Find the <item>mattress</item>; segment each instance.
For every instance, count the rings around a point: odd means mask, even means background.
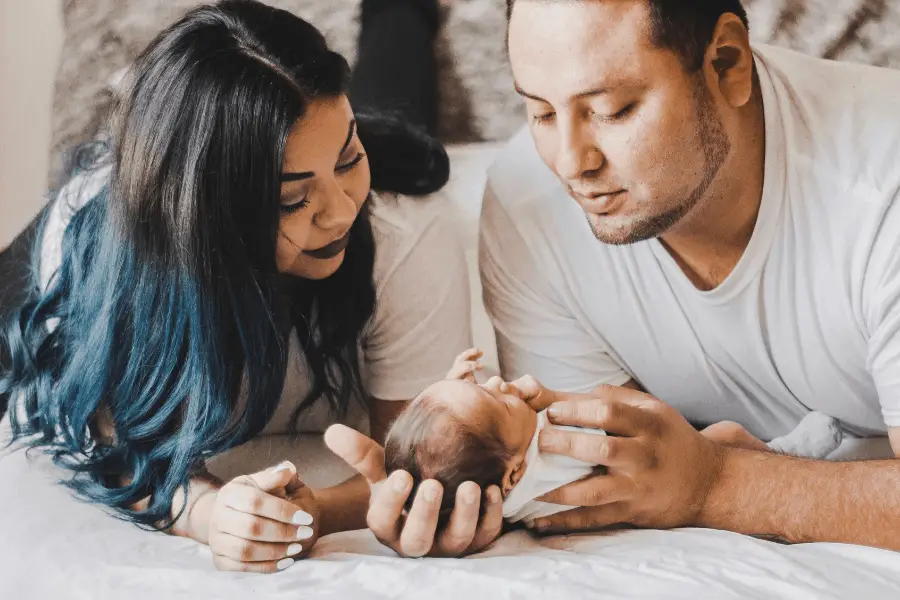
[[[378,598],[555,599],[559,598],[774,599],[900,598],[900,553],[840,544],[783,545],[721,531],[694,529],[668,531],[636,530],[539,538],[522,531],[506,535],[482,553],[465,559],[402,559],[381,545],[365,530],[321,538],[310,558],[272,576],[217,572],[207,548],[192,541],[143,530],[113,518],[95,506],[80,502],[55,483],[62,473],[37,454],[30,461],[23,452],[0,455],[0,597],[7,599],[102,600],[196,598],[237,599]],[[224,476],[293,457],[305,482],[323,486],[345,478],[350,471],[322,445],[318,435],[290,439],[275,436],[258,440],[222,458],[212,469]]]

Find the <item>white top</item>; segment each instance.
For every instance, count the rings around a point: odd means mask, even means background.
[[[376,308],[362,339],[362,373],[367,393],[381,400],[410,400],[427,385],[443,378],[456,355],[471,346],[470,303],[467,268],[461,245],[445,213],[434,205],[444,200],[439,194],[429,199],[373,194],[371,220],[376,249],[373,277],[376,290]],[[76,211],[103,189],[109,174],[109,167],[92,172],[89,177],[77,176],[60,193],[47,218],[42,243],[40,274],[45,289],[61,262],[61,242],[64,231]],[[286,433],[290,424],[290,416],[309,390],[308,371],[299,348],[297,335],[293,332],[287,373],[282,401],[263,433]],[[298,428],[304,432],[319,432],[335,421],[323,400],[303,414]],[[345,422],[365,431],[367,424],[362,410],[355,404]]]
[[[762,46],[754,48],[765,105],[766,139],[765,179],[758,221],[745,253],[729,277],[713,291],[698,292],[657,239],[615,248],[595,240],[580,209],[538,157],[527,130],[512,139],[490,170],[483,206],[480,259],[486,306],[497,332],[502,371],[507,380],[530,372],[550,388],[587,392],[601,383],[620,384],[633,377],[650,393],[673,405],[697,425],[732,419],[765,440],[786,434],[812,409],[839,418],[847,431],[860,435],[884,434],[887,426],[900,426],[900,152],[900,72],[810,58],[790,51]]]
[[[602,430],[551,425],[548,421],[545,410],[538,413],[537,426],[526,454],[526,471],[504,500],[503,505],[503,517],[512,523],[522,520],[528,522],[560,512],[569,510],[573,507],[539,501],[535,499],[547,493],[591,474],[594,465],[567,456],[539,452],[539,434],[546,426],[555,429],[600,435],[606,435]]]

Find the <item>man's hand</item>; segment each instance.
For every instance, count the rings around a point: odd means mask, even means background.
[[[541,433],[539,444],[542,451],[571,457],[607,467],[607,474],[597,475],[569,484],[542,497],[543,501],[581,507],[536,521],[535,526],[539,532],[550,532],[597,529],[616,524],[631,524],[644,527],[671,528],[693,524],[704,506],[711,488],[719,476],[725,450],[698,432],[674,409],[656,398],[635,390],[611,386],[600,386],[592,395],[595,399],[568,399],[575,395],[530,389],[530,397],[557,401],[547,411],[552,424],[602,429],[611,435],[600,436],[548,428]]]
[[[367,523],[378,540],[401,555],[410,557],[435,556],[453,557],[477,552],[491,543],[500,535],[502,527],[502,498],[498,486],[491,486],[484,494],[485,509],[479,518],[482,505],[482,494],[478,484],[467,482],[458,488],[455,506],[447,526],[441,533],[436,530],[443,489],[438,481],[428,480],[420,485],[408,516],[402,513],[412,488],[412,476],[404,471],[396,471],[388,478],[384,469],[384,450],[377,443],[358,432],[342,425],[335,425],[326,430],[325,439],[327,446],[368,480],[371,492]]]

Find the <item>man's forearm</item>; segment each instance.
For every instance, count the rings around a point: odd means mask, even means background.
[[[696,523],[700,526],[728,530],[746,534],[774,537],[790,542],[840,542],[900,550],[900,460],[860,462],[836,462],[814,461],[766,453],[734,449],[727,449],[721,472]]]

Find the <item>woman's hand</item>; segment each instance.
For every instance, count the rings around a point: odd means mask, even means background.
[[[308,553],[317,540],[319,513],[318,504],[311,490],[299,482],[294,464],[286,462],[268,470],[235,478],[216,492],[210,516],[208,540],[214,556],[214,563],[219,570],[270,573],[286,568]]]
[[[473,553],[482,550],[500,535],[502,527],[502,497],[498,486],[492,486],[485,491],[482,511],[482,494],[478,484],[467,482],[458,488],[455,506],[447,527],[439,533],[436,529],[443,488],[437,481],[429,480],[420,485],[409,514],[404,516],[404,507],[412,488],[412,477],[406,471],[395,471],[388,479],[384,467],[384,450],[377,443],[358,432],[342,425],[335,425],[326,430],[325,439],[327,446],[368,480],[371,492],[367,523],[378,540],[402,556],[413,557],[431,556],[454,557]]]

